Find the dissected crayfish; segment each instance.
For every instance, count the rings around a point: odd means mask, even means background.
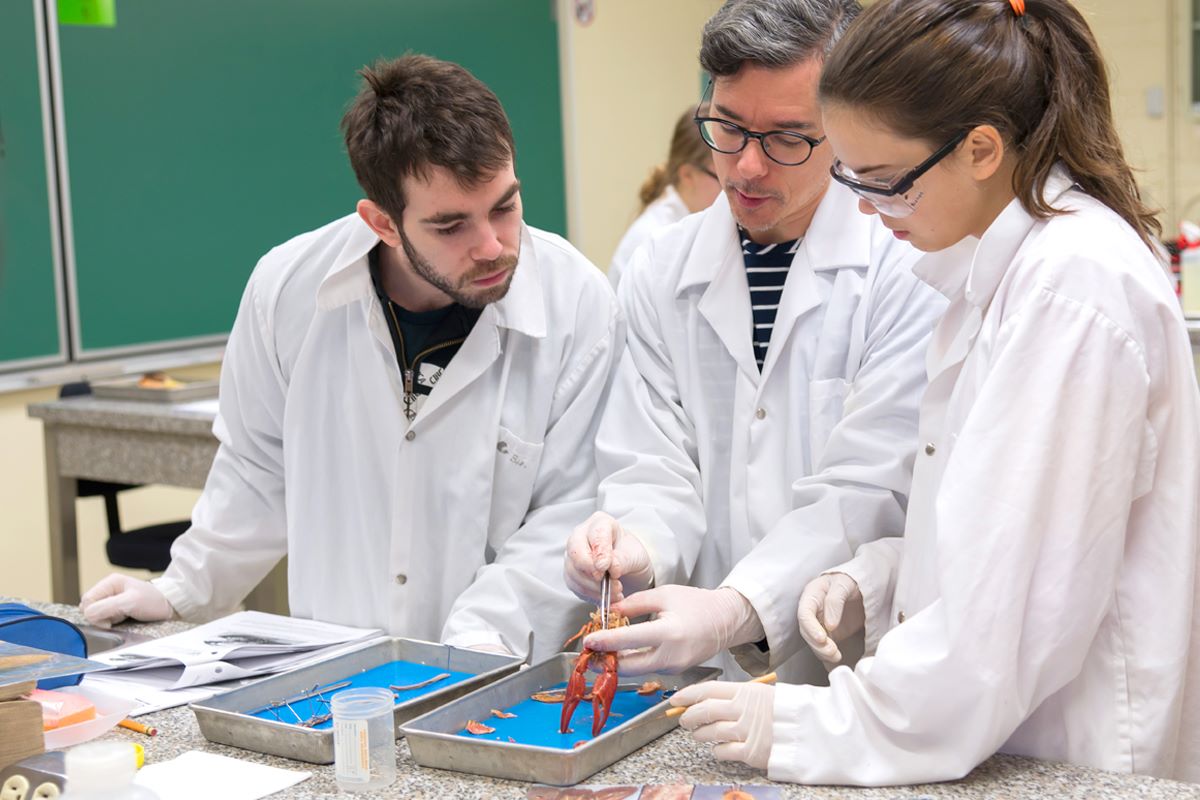
[[[596,653],[585,647],[576,662],[566,687],[559,732],[566,734],[575,709],[586,693],[586,674],[590,665],[594,664],[601,670],[592,687],[593,724],[592,736],[598,735],[608,718],[618,684],[618,661],[616,652]],[[563,643],[565,648],[577,639],[599,630],[616,628],[629,625],[628,617],[609,611],[606,626],[603,607],[592,613],[589,621],[573,636]]]

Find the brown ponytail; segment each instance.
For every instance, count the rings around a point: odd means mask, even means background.
[[[675,124],[666,165],[657,165],[639,189],[639,197],[643,210],[663,193],[668,185],[677,185],[680,168],[686,164],[700,167],[706,164],[711,164],[711,152],[704,142],[694,121],[694,107],[689,105],[680,116]]]
[[[1050,206],[1043,197],[1043,188],[1054,164],[1064,162],[1076,183],[1122,217],[1153,251],[1162,226],[1144,202],[1123,152],[1112,115],[1106,69],[1096,41],[1085,20],[1067,0],[1025,0],[1025,14],[1018,16],[1009,0],[881,0],[864,11],[826,61],[820,84],[821,101],[862,108],[902,136],[922,139],[937,147],[964,130],[983,124],[995,126],[1015,150],[1014,192],[1028,213],[1042,219],[1063,212]]]
[[[667,178],[667,168],[663,165],[656,165],[643,183],[639,191],[639,198],[643,209],[659,197],[665,190],[669,182]]]

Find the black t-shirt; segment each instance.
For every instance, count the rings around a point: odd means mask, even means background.
[[[387,296],[381,282],[378,246],[369,253],[369,265],[372,282],[391,335],[404,388],[405,415],[410,422],[415,418],[424,398],[430,394],[444,371],[467,337],[481,313],[481,309],[471,309],[456,303],[427,312],[415,312],[405,309]]]

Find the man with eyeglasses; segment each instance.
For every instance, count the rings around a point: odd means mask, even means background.
[[[923,351],[944,302],[909,272],[918,254],[872,218],[858,212],[854,193],[829,179],[833,157],[823,135],[816,88],[824,57],[860,9],[855,0],[729,0],[705,26],[699,60],[713,78],[696,112],[696,122],[711,150],[723,193],[710,208],[670,227],[637,252],[620,287],[620,304],[628,319],[628,345],[596,439],[601,483],[597,511],[569,537],[564,572],[569,586],[583,598],[597,599],[606,572],[621,611],[631,617],[654,613],[655,620],[589,636],[584,645],[599,650],[647,649],[622,655],[622,673],[681,670],[720,655],[729,679],[775,669],[787,681],[824,683],[826,672],[798,634],[797,605],[806,581],[851,557],[860,543],[903,531],[905,506],[918,439],[916,408],[925,384]]]

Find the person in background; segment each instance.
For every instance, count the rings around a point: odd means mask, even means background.
[[[720,184],[713,169],[711,151],[703,140],[693,120],[693,109],[690,105],[676,121],[666,164],[656,166],[640,189],[641,213],[619,242],[608,271],[609,279],[614,288],[618,287],[621,277],[635,250],[644,243],[657,231],[691,214],[707,208],[720,193]]]
[[[589,636],[584,645],[602,651],[649,648],[621,659],[623,672],[679,671],[721,655],[727,676],[774,670],[798,680],[823,680],[826,672],[795,629],[795,609],[806,580],[849,558],[862,542],[902,532],[917,438],[917,406],[925,386],[924,353],[945,300],[910,272],[917,253],[878,222],[857,213],[854,193],[829,179],[830,154],[817,105],[817,82],[825,54],[860,10],[855,0],[730,0],[706,23],[699,60],[713,78],[695,114],[725,191],[711,207],[661,231],[636,253],[618,295],[629,326],[628,342],[596,441],[601,480],[597,514],[576,528],[568,538],[564,567],[567,582],[581,597],[595,598],[608,571],[621,611],[631,617],[655,612],[656,620]]]
[[[1081,13],[1065,0],[880,0],[863,14],[830,56],[821,83],[825,130],[836,154],[833,176],[860,196],[860,207],[928,253],[915,270],[951,302],[931,341],[918,456],[904,537],[865,543],[853,558],[809,583],[798,606],[799,629],[821,659],[835,666],[845,637],[865,633],[869,657],[832,669],[829,687],[705,684],[677,693],[671,702],[691,706],[681,721],[700,741],[719,742],[714,755],[766,768],[771,778],[815,784],[894,785],[958,779],[997,751],[1126,772],[1200,782],[1200,401],[1188,333],[1162,263],[1158,223],[1139,193],[1115,128],[1104,61]]]
[[[625,336],[613,293],[600,272],[562,238],[524,225],[511,128],[497,97],[457,64],[413,54],[363,70],[364,86],[342,120],[347,152],[365,195],[356,212],[280,245],[263,257],[250,278],[225,352],[215,433],[221,443],[189,530],[175,542],[167,573],[151,582],[111,575],[83,596],[82,611],[91,622],[211,617],[232,610],[283,555],[288,555],[290,609],[297,616],[386,630],[397,635],[527,655],[532,643],[538,657],[554,653],[587,613],[560,581],[562,531],[593,509],[596,478],[592,450],[598,416]]]

